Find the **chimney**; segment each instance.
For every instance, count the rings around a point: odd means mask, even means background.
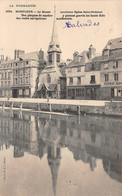
[[[73,54],[73,59],[75,62],[79,62],[79,54],[76,50]]]
[[[14,59],[17,60],[15,59],[20,58],[20,56],[24,54],[26,52],[22,50],[15,50],[14,53]]]
[[[40,47],[39,54],[39,60],[44,60],[44,53]]]
[[[4,61],[4,55],[1,55],[1,56],[0,60],[3,61]]]
[[[9,61],[10,59],[10,57],[8,56],[6,56],[6,61]]]
[[[95,57],[96,55],[96,49],[92,46],[94,45],[90,45],[89,50],[89,59],[91,59]]]

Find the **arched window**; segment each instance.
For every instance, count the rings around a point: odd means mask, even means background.
[[[49,54],[49,62],[52,62],[52,54]]]
[[[51,83],[51,79],[50,74],[47,74],[47,83]]]
[[[60,54],[57,54],[57,62],[60,62]]]

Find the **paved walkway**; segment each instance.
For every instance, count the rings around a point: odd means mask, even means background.
[[[96,100],[76,100],[60,99],[49,99],[49,102],[48,103],[57,104],[61,104],[76,105],[81,105],[96,106],[105,106],[105,102],[109,102],[111,101]],[[48,99],[42,99],[26,98],[9,98],[9,100],[6,98],[0,98],[0,101],[8,101],[17,102],[21,102],[36,103],[47,103],[47,100]]]

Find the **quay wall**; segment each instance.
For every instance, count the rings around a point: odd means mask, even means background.
[[[83,115],[86,114],[105,115],[116,116],[122,116],[122,102],[105,102],[105,104],[104,106],[100,106],[82,105],[64,104],[56,103],[57,104],[48,102],[44,103],[36,102],[38,103],[32,102],[30,103],[26,101],[21,102],[17,101],[0,101],[0,105],[2,108],[5,107],[17,108],[30,109],[40,111],[56,112],[58,113],[75,114]]]

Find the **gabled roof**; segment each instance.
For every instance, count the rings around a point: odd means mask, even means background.
[[[48,84],[44,83],[40,85],[37,91],[41,91],[42,89],[43,88],[44,88],[49,91],[53,91],[57,88],[57,84]]]
[[[122,48],[122,37],[118,37],[120,38],[110,39],[106,45],[103,50],[109,49],[110,50]]]
[[[36,51],[36,52],[27,53],[20,55],[20,59],[25,60],[30,60],[28,59],[33,60],[39,60],[39,52]]]
[[[67,66],[68,67],[74,67],[77,66],[75,67],[80,66],[84,66],[87,61],[88,63],[88,59],[89,60],[87,55],[87,51],[84,50],[79,56],[79,59],[81,60],[77,61],[72,60]]]

